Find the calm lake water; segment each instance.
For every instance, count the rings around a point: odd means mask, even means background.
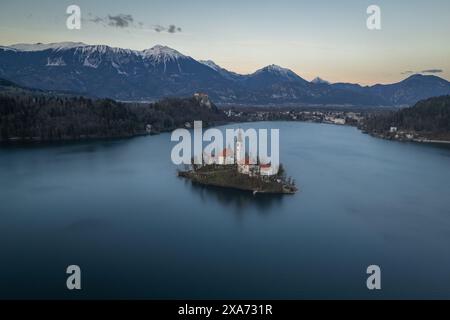
[[[302,191],[293,196],[254,196],[233,191],[195,186],[176,177],[175,166],[170,162],[171,143],[169,134],[115,141],[80,142],[71,144],[0,148],[0,298],[276,298],[450,298],[450,149],[446,147],[384,141],[362,134],[354,128],[315,124],[274,122],[250,124],[257,128],[280,128],[281,160]],[[66,288],[66,266],[77,264],[82,268],[82,292],[69,292]],[[374,292],[366,289],[366,268],[374,263],[382,268],[382,291]]]

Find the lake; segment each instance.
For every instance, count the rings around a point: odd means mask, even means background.
[[[280,128],[281,160],[288,174],[296,180],[301,192],[293,196],[264,196],[194,185],[176,176],[176,167],[170,162],[170,153],[174,143],[170,142],[170,134],[129,139],[26,146],[0,147],[0,298],[76,298],[217,299],[390,298],[450,298],[450,147],[386,141],[368,136],[351,127],[291,122],[263,122],[241,125],[241,127]],[[72,292],[66,289],[66,268],[74,263],[82,269],[82,291]],[[381,266],[382,291],[369,291],[366,286],[366,268],[373,264]]]

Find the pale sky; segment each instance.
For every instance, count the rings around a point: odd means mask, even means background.
[[[318,76],[332,82],[351,82],[365,84],[398,82],[413,73],[429,70],[434,74],[450,80],[450,0],[421,0],[318,0],[314,1],[292,0],[267,1],[263,0],[229,0],[225,1],[203,0],[118,0],[112,1],[108,0],[46,0],[36,1],[14,0],[2,0],[0,15],[0,45],[43,42],[78,41],[90,44],[106,44],[112,46],[141,50],[160,44],[169,46],[196,59],[209,59],[229,70],[241,73],[250,73],[269,64],[275,64],[291,69],[303,78],[310,80]],[[81,30],[67,30],[66,25],[66,8],[73,3],[80,6],[83,20]],[[372,4],[380,5],[382,30],[371,31],[366,28],[366,8]],[[130,15],[128,26],[118,27],[109,25],[108,16],[121,15]]]

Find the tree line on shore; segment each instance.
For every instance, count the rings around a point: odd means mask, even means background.
[[[207,124],[225,120],[225,115],[214,106],[207,108],[197,98],[169,98],[153,103],[123,103],[108,99],[91,99],[83,97],[18,91],[0,93],[0,141],[17,140],[22,141],[29,140],[50,141],[92,138],[125,137],[173,130],[197,119],[201,119]]]
[[[370,133],[381,134],[387,133],[395,127],[395,131],[404,131],[428,135],[430,137],[434,136],[439,137],[446,136],[450,137],[450,96],[442,96],[424,100],[419,102],[412,107],[393,112],[377,113],[372,114],[366,117],[362,126],[362,129]]]

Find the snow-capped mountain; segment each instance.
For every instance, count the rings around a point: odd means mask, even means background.
[[[252,74],[246,76],[242,81],[243,86],[248,90],[250,101],[257,101],[261,98],[266,101],[281,102],[279,101],[292,102],[301,98],[307,98],[308,94],[308,82],[290,70],[276,65],[270,65],[258,70]]]
[[[291,70],[273,64],[271,65],[263,68],[256,71],[252,76],[255,77],[263,75],[270,75],[284,81],[295,81],[306,82],[305,80],[299,77],[296,73]]]
[[[272,64],[256,71],[256,72],[249,76],[249,79],[258,79],[262,80],[264,79],[272,81],[295,82],[302,84],[306,84],[308,82],[302,78],[292,71],[286,68],[281,67],[277,65]]]
[[[9,46],[9,47],[18,51],[41,51],[51,49],[58,50],[63,49],[67,49],[79,47],[86,46],[86,44],[79,42],[59,42],[61,43],[57,43],[43,44],[44,43],[28,44],[22,43]]]
[[[241,80],[246,77],[244,76],[236,73],[225,69],[221,67],[211,60],[199,60],[199,62],[209,67],[217,72],[222,75],[225,79],[236,81]]]
[[[275,65],[269,65],[249,75],[241,75],[229,71],[210,61],[198,61],[171,48],[159,45],[141,51],[111,47],[104,45],[88,45],[83,43],[65,42],[46,44],[21,44],[0,47],[0,77],[26,87],[47,90],[56,90],[76,92],[80,94],[99,97],[108,97],[121,100],[154,100],[169,96],[187,96],[197,92],[205,92],[217,103],[277,104],[282,103],[345,104],[362,105],[387,105],[410,104],[422,99],[438,95],[450,94],[450,83],[438,77],[416,75],[396,84],[367,87],[344,83],[325,85],[327,82],[319,78],[309,83],[291,70]]]
[[[179,59],[184,59],[188,58],[179,52],[173,49],[166,46],[157,45],[153,47],[137,53],[138,54],[142,55],[143,58],[153,62],[156,63],[164,63],[176,61]]]
[[[199,60],[199,62],[207,66],[216,71],[222,70],[226,70],[222,68],[221,67],[211,60]]]
[[[173,49],[162,46],[157,46],[141,51],[109,47],[104,45],[92,45],[68,43],[45,45],[19,45],[6,48],[0,48],[0,76],[24,86],[47,90],[60,90],[77,92],[91,96],[106,97],[123,100],[154,100],[166,96],[187,96],[199,91],[212,92],[210,97],[226,101],[232,84],[215,71],[190,57],[184,55]]]

